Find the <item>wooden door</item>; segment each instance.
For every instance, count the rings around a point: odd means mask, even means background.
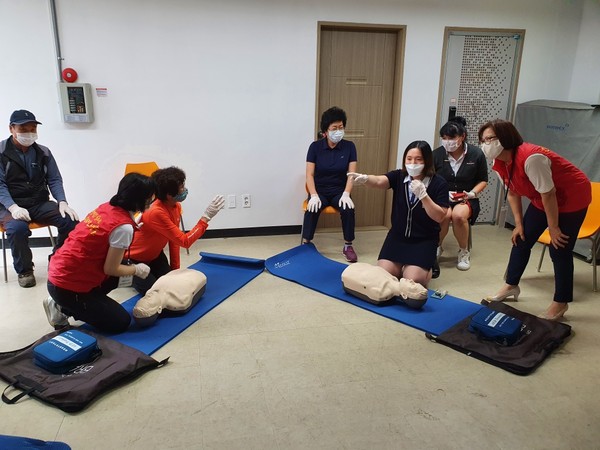
[[[348,118],[346,126],[345,139],[353,141],[357,147],[358,161],[358,172],[370,174],[384,174],[390,169],[390,160],[395,163],[397,148],[391,149],[392,143],[396,145],[396,139],[391,139],[393,126],[394,88],[396,83],[398,38],[400,30],[358,29],[348,29],[322,28],[320,36],[318,119],[323,111],[335,105],[345,110]],[[352,197],[356,207],[356,227],[383,226],[389,213],[386,209],[386,195],[384,191],[355,186],[352,192]],[[319,228],[340,228],[340,216],[322,215],[319,221]],[[393,158],[389,157],[392,150]],[[317,119],[317,132],[319,127]]]

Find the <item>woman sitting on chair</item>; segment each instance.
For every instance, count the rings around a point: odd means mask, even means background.
[[[321,211],[328,206],[332,206],[340,211],[342,226],[345,243],[342,253],[348,262],[357,262],[357,256],[352,246],[354,238],[355,222],[354,204],[350,196],[352,188],[352,182],[347,178],[346,173],[355,171],[357,163],[357,153],[354,143],[343,139],[346,122],[346,113],[338,107],[332,107],[322,114],[320,126],[323,138],[312,143],[309,148],[306,160],[306,185],[308,192],[308,203],[303,222],[303,242],[308,244],[313,238]]]
[[[454,117],[441,127],[439,134],[442,139],[442,145],[433,151],[434,164],[436,173],[442,176],[448,182],[450,207],[445,219],[441,224],[441,229],[437,254],[438,260],[443,251],[442,244],[449,230],[450,222],[459,247],[457,262],[457,268],[464,271],[470,269],[470,251],[468,247],[469,235],[469,223],[473,224],[477,218],[480,210],[478,195],[486,188],[488,180],[488,168],[486,159],[480,148],[467,143],[466,119],[460,117]],[[439,261],[436,261],[433,272],[433,278],[439,277]]]
[[[149,265],[150,273],[146,278],[134,277],[133,282],[134,288],[144,296],[157,279],[172,270],[180,269],[180,247],[188,248],[196,242],[205,232],[208,227],[208,223],[224,205],[224,200],[222,196],[217,196],[211,201],[203,215],[192,229],[186,233],[179,228],[182,208],[180,203],[186,199],[188,191],[185,186],[186,176],[183,170],[176,167],[171,167],[157,170],[151,175],[156,185],[156,200],[143,214],[140,221],[140,229],[136,234],[132,243],[129,256],[133,262],[141,262]],[[169,261],[162,249],[169,244]]]

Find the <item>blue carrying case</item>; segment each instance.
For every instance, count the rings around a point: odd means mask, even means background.
[[[98,347],[96,338],[80,331],[73,329],[64,332],[34,347],[33,352],[34,358],[34,362],[37,366],[56,374],[60,374],[65,373],[79,365],[91,361],[101,354],[101,350]]]
[[[475,313],[472,318],[467,329],[484,339],[492,340],[503,346],[509,346],[515,344],[521,336],[525,327],[522,321],[516,318],[502,312],[496,311],[488,307],[484,307]]]

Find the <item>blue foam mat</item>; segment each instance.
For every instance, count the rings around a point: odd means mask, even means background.
[[[184,315],[173,315],[161,317],[151,326],[144,328],[138,326],[133,319],[130,328],[124,333],[108,336],[117,341],[150,355],[179,334],[196,321],[250,281],[264,271],[264,260],[217,254],[200,252],[201,260],[189,267],[205,274],[207,278],[206,290],[196,305]],[[139,294],[121,304],[131,315],[135,305],[141,297]]]
[[[441,300],[430,297],[424,307],[419,310],[411,309],[400,303],[377,306],[346,293],[343,288],[340,276],[347,265],[329,259],[320,254],[313,244],[304,244],[269,258],[265,262],[266,269],[274,275],[300,284],[304,286],[330,296],[426,332],[438,335],[460,321],[479,310],[482,306],[478,304],[447,295]]]

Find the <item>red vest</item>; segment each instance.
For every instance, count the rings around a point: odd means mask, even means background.
[[[104,265],[109,247],[109,235],[116,227],[126,224],[131,224],[135,227],[135,223],[128,212],[122,208],[112,206],[108,203],[104,203],[86,216],[70,233],[63,246],[59,248],[49,261],[48,280],[57,287],[79,293],[86,293],[98,286],[108,278],[104,271]]]
[[[528,198],[534,206],[543,211],[544,209],[540,193],[536,191],[533,185],[525,172],[525,162],[530,155],[541,153],[550,159],[552,176],[555,187],[559,213],[566,213],[579,211],[587,207],[591,202],[591,185],[589,180],[583,172],[563,157],[543,147],[528,143],[522,143],[513,155],[513,159],[509,164],[495,159],[493,168],[502,178],[505,184],[510,182],[509,189],[516,194]]]

